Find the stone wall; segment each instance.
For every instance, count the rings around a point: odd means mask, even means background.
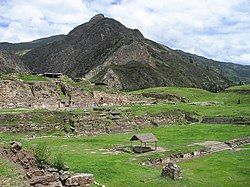
[[[22,149],[22,144],[18,142],[12,142],[10,149],[6,149],[0,148],[0,156],[4,157],[12,162],[21,166],[25,172],[26,176],[23,177],[28,181],[30,186],[38,187],[86,187],[92,185],[94,182],[94,175],[86,173],[75,173],[67,171],[57,169],[47,165],[41,168],[39,163],[33,154]]]
[[[107,109],[99,108],[101,109],[97,109],[91,112],[79,113],[75,113],[49,112],[41,112],[18,114],[0,114],[0,121],[1,125],[0,130],[2,132],[16,132],[14,133],[29,132],[40,133],[57,130],[62,130],[68,133],[72,133],[80,135],[94,135],[104,133],[109,133],[130,132],[136,129],[142,129],[146,127],[153,126],[157,126],[168,125],[186,120],[185,115],[180,112],[162,114],[151,116],[152,115],[147,115],[135,117],[128,114],[121,113],[118,111],[111,111]]]
[[[164,165],[170,162],[178,163],[176,162],[178,162],[196,158],[209,154],[221,151],[230,150],[231,150],[245,144],[249,144],[250,142],[250,137],[248,136],[249,137],[240,138],[214,144],[206,146],[202,149],[196,151],[190,152],[173,154],[168,157],[153,159],[149,159],[145,162],[142,163],[142,165],[147,165],[151,166],[160,165]]]
[[[122,93],[116,92],[118,93],[108,93],[101,91],[94,91],[93,94],[93,101],[97,106],[114,105],[120,105],[133,103],[133,100],[136,100],[136,98],[129,95],[126,95]]]
[[[124,94],[119,92],[113,93],[99,92],[95,92],[91,93],[83,91],[78,87],[67,85],[61,82],[61,81],[41,82],[26,83],[21,81],[15,81],[8,80],[4,81],[0,81],[0,108],[44,108],[48,109],[67,108],[84,108],[93,106],[114,105],[120,105],[132,103],[138,100],[136,97]]]
[[[245,125],[249,125],[250,123],[250,118],[248,117],[204,117],[201,122],[203,123],[214,124],[232,124]]]
[[[21,108],[19,107],[26,108],[57,108],[58,106],[58,101],[59,95],[57,91],[57,87],[56,84],[48,83],[40,83],[42,82],[30,84],[19,81],[11,81],[7,80],[9,81],[1,81],[0,84],[0,108]]]

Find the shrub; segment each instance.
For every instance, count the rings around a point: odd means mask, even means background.
[[[41,167],[43,167],[47,164],[49,164],[50,153],[51,153],[46,143],[39,143],[35,148],[34,150],[34,154]]]
[[[52,166],[58,169],[59,170],[65,170],[66,168],[65,162],[64,161],[62,157],[62,154],[58,154],[53,158],[52,162]]]

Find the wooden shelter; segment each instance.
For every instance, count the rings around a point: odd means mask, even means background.
[[[64,74],[62,73],[52,73],[44,72],[46,73],[42,74],[42,76],[50,78],[58,78]]]
[[[131,144],[131,148],[133,146],[132,143],[134,141],[140,141],[141,143],[140,149],[140,153],[142,153],[143,149],[142,143],[143,145],[144,143],[144,148],[148,147],[147,146],[147,143],[155,143],[155,151],[157,148],[157,143],[158,141],[156,137],[151,133],[146,133],[148,134],[137,134],[133,135],[133,136],[130,140]]]

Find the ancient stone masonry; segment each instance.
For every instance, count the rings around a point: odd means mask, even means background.
[[[61,124],[52,124],[42,123],[44,124],[36,123],[29,123],[24,124],[20,123],[21,124],[14,124],[10,125],[0,126],[0,132],[7,132],[20,133],[33,132],[37,132],[37,133],[49,131],[56,130],[56,129],[58,130],[63,128]]]
[[[235,139],[224,142],[219,143],[215,143],[211,145],[206,146],[202,149],[196,151],[185,153],[172,154],[170,157],[160,158],[154,159],[150,159],[142,163],[142,165],[150,165],[148,166],[157,165],[164,165],[170,162],[172,162],[176,163],[182,161],[196,158],[205,155],[217,152],[226,150],[230,150],[242,145],[250,143],[250,137],[247,137],[243,138]]]
[[[181,168],[174,163],[170,162],[168,163],[167,164],[167,165],[163,167],[161,175],[165,177],[170,177],[170,178],[175,180],[182,179],[183,177]]]
[[[57,90],[56,85],[51,83],[38,83],[30,84],[19,81],[3,81],[0,85],[0,107],[3,108],[16,108],[20,107],[25,108],[55,108],[58,106],[57,102],[56,102],[59,96],[56,90]]]
[[[96,91],[94,91],[93,94],[93,98],[94,102],[97,106],[112,105],[118,105],[129,104],[133,103],[133,100],[137,100],[133,97],[128,95],[126,95],[122,93],[108,93]]]
[[[34,156],[30,153],[22,149],[22,144],[18,142],[12,142],[11,145],[10,150],[6,149],[0,149],[0,155],[13,162],[22,166],[25,171],[26,175],[26,180],[29,182],[30,186],[39,187],[86,187],[92,185],[94,182],[94,178],[93,174],[81,173],[77,173],[75,174],[71,172],[67,171],[60,170],[60,172],[58,169],[47,166],[44,168],[40,168],[38,162]]]
[[[15,81],[8,80],[0,82],[0,108],[44,108],[48,109],[67,108],[85,108],[94,106],[115,105],[120,105],[134,103],[138,102],[141,98],[129,95],[124,94],[120,92],[111,93],[101,92],[96,91],[92,93],[86,92],[77,87],[67,85],[59,81],[43,82],[39,82],[27,83],[20,81]]]
[[[186,103],[188,101],[185,97],[181,97],[177,95],[173,94],[168,94],[152,93],[142,93],[142,96],[147,97],[155,98],[155,99],[166,102],[180,103],[181,102]]]
[[[59,112],[53,112],[51,111],[40,113],[8,114],[0,114],[0,123],[3,124],[0,128],[0,132],[12,132],[16,133],[23,132],[29,132],[40,133],[48,131],[57,130],[63,130],[69,133],[73,133],[79,135],[94,135],[104,133],[110,133],[129,132],[133,131],[134,128],[138,129],[142,129],[148,126],[154,126],[169,125],[181,121],[185,121],[185,114],[180,112],[171,114],[171,113],[155,115],[155,116],[148,115],[135,117],[128,114],[122,114],[118,111],[111,111],[107,109],[99,110],[103,108],[94,108],[93,112],[78,113],[70,114],[62,114]],[[39,119],[39,122],[36,121]]]
[[[200,122],[204,123],[215,124],[230,124],[245,125],[249,125],[250,123],[250,118],[248,117],[206,117]]]
[[[233,148],[246,144],[250,143],[250,137],[246,137],[244,138],[240,138],[227,141],[225,143],[229,146]]]

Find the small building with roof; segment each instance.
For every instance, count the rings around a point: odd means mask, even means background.
[[[151,133],[148,133],[144,134],[137,134],[133,135],[131,139],[130,139],[132,150],[137,153],[141,153],[145,152],[152,151],[152,148],[147,146],[147,143],[154,143],[154,150],[157,150],[157,143],[158,141],[156,137]],[[134,146],[133,148],[133,141],[138,141],[142,144],[139,146]],[[143,145],[144,143],[144,147]]]
[[[52,73],[44,72],[46,73],[42,74],[42,76],[50,78],[58,78],[64,74],[62,73]]]

